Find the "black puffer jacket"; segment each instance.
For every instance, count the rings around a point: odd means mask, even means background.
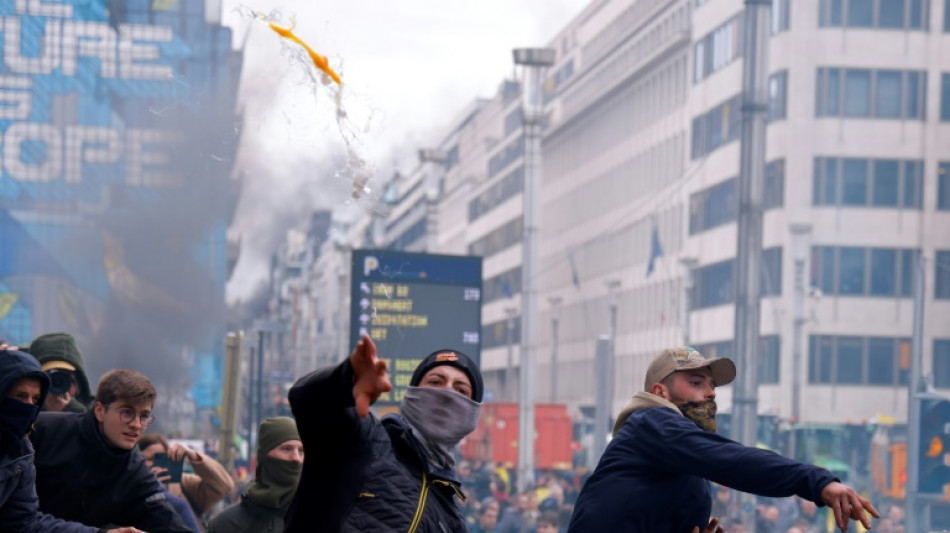
[[[285,520],[285,533],[320,532],[365,532],[454,533],[467,531],[466,523],[455,499],[464,497],[452,471],[435,472],[426,468],[420,447],[404,420],[399,415],[389,415],[380,420],[371,414],[362,420],[356,415],[352,393],[354,373],[348,359],[336,367],[317,371],[299,380],[288,394],[304,447],[306,458],[297,492]]]
[[[159,481],[146,466],[141,455],[130,450],[118,450],[108,447],[100,434],[93,410],[84,414],[45,412],[40,414],[30,437],[36,450],[35,461],[37,476],[36,486],[40,501],[40,509],[58,517],[100,527],[110,525],[133,526],[151,533],[191,533],[166,499]]]

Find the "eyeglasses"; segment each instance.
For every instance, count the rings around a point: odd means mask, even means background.
[[[144,427],[149,425],[154,421],[154,417],[149,413],[145,413],[137,414],[135,410],[127,407],[120,407],[116,409],[120,420],[124,423],[130,424],[137,418],[140,424]]]
[[[62,369],[53,369],[46,372],[51,380],[50,393],[57,395],[62,395],[69,391],[72,386],[76,384],[76,382],[72,372]]]

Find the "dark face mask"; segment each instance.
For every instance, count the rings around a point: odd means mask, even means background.
[[[699,428],[709,432],[715,433],[717,429],[715,417],[717,409],[715,401],[709,400],[700,402],[674,402],[684,416],[694,422]]]
[[[0,400],[0,432],[17,440],[22,439],[27,435],[40,410],[40,406],[25,403],[14,399],[5,397]]]

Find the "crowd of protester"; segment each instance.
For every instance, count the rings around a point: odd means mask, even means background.
[[[271,418],[262,422],[251,474],[246,467],[229,471],[205,450],[196,450],[149,431],[157,394],[147,377],[133,370],[117,369],[104,374],[94,391],[89,383],[82,354],[70,334],[57,333],[40,336],[28,346],[16,347],[0,342],[0,394],[0,472],[16,472],[0,481],[0,531],[35,531],[135,533],[141,531],[179,533],[281,531],[303,471],[304,447],[294,418]],[[465,497],[460,499],[461,511],[471,533],[566,533],[579,493],[590,473],[587,469],[537,471],[533,488],[518,492],[513,468],[481,460],[455,457],[450,461]],[[827,533],[835,528],[828,510],[802,498],[758,498],[755,511],[756,529],[759,533]],[[744,533],[738,492],[723,486],[713,486],[712,514],[729,533]],[[904,533],[903,507],[897,502],[886,506],[874,529],[883,533]],[[450,360],[467,373],[471,390],[462,390],[476,402],[481,399],[481,382],[476,370],[464,366],[465,358]],[[418,384],[424,372],[443,364],[446,353],[434,353],[420,366]],[[170,464],[180,464],[184,472],[170,472]]]

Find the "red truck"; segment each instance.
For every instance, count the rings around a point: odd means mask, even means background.
[[[517,403],[485,403],[482,408],[478,427],[460,443],[459,448],[463,457],[468,460],[477,459],[494,462],[509,468],[517,467],[518,459],[518,449],[519,415]],[[567,411],[566,404],[535,404],[535,427],[534,458],[536,468],[547,469],[569,470],[573,467],[572,456],[573,422]]]

